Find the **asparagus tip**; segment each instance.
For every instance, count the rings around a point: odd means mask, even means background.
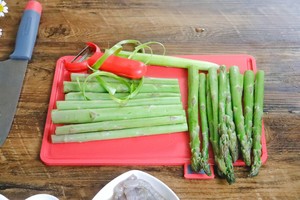
[[[255,162],[251,167],[250,174],[249,172],[249,177],[254,177],[258,175],[259,171],[260,168],[262,164],[261,165],[261,161],[257,162]]]
[[[200,168],[202,168],[205,174],[209,176],[211,176],[211,174],[210,165],[207,163],[208,162],[202,159],[200,159]]]
[[[235,179],[234,174],[228,174],[226,177],[227,182],[231,185],[231,184],[235,183]]]

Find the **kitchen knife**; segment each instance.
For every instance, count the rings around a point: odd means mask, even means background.
[[[22,87],[25,74],[28,62],[31,58],[38,30],[42,8],[41,4],[34,0],[30,0],[27,4],[24,11],[20,24],[17,35],[14,52],[10,55],[10,59],[0,62],[0,146],[2,146],[4,142],[10,131],[11,126],[13,121]]]

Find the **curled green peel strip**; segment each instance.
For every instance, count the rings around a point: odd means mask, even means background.
[[[97,61],[93,66],[89,67],[93,73],[88,76],[82,84],[77,80],[78,85],[82,94],[86,100],[90,100],[86,95],[85,91],[88,80],[95,77],[98,83],[109,93],[111,98],[117,102],[121,104],[126,104],[127,101],[137,95],[143,85],[144,81],[144,76],[137,82],[132,82],[129,84],[126,79],[115,74],[108,72],[102,71],[100,70],[103,63],[112,55],[116,55],[123,49],[123,45],[130,44],[137,45],[132,53],[128,59],[131,59],[137,52],[141,51],[145,54],[145,49],[149,49],[152,56],[153,52],[149,45],[158,44],[162,46],[165,54],[165,48],[163,44],[158,42],[152,42],[142,43],[137,40],[122,40],[109,49],[106,49],[104,54]],[[129,94],[122,98],[117,98],[115,95],[117,89],[113,85],[101,78],[101,77],[105,76],[110,77],[115,79],[119,82],[123,84],[128,88]],[[151,57],[144,63],[147,64],[151,58]]]

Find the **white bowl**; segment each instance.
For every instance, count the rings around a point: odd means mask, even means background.
[[[47,194],[38,194],[34,195],[24,200],[59,200],[59,199],[51,195]]]
[[[94,200],[110,200],[113,195],[113,190],[117,184],[123,181],[129,177],[129,176],[134,175],[138,178],[146,181],[151,184],[152,187],[167,200],[179,200],[178,196],[165,184],[163,182],[147,173],[137,170],[132,170],[122,174],[111,181],[101,189],[93,199]]]
[[[45,194],[36,194],[38,195],[34,195],[24,200],[59,200],[59,199],[51,195]],[[4,196],[0,194],[0,200],[10,200],[8,199]]]

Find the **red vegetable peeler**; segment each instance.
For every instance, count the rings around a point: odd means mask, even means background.
[[[142,78],[145,74],[147,70],[147,66],[142,62],[125,58],[119,57],[114,55],[110,55],[100,67],[99,69],[105,71],[113,73],[117,75],[133,79],[137,79]],[[86,42],[87,46],[78,53],[72,61],[65,61],[65,67],[68,71],[73,72],[87,72],[89,68],[93,66],[100,58],[103,54],[100,49],[97,45],[91,42]]]

